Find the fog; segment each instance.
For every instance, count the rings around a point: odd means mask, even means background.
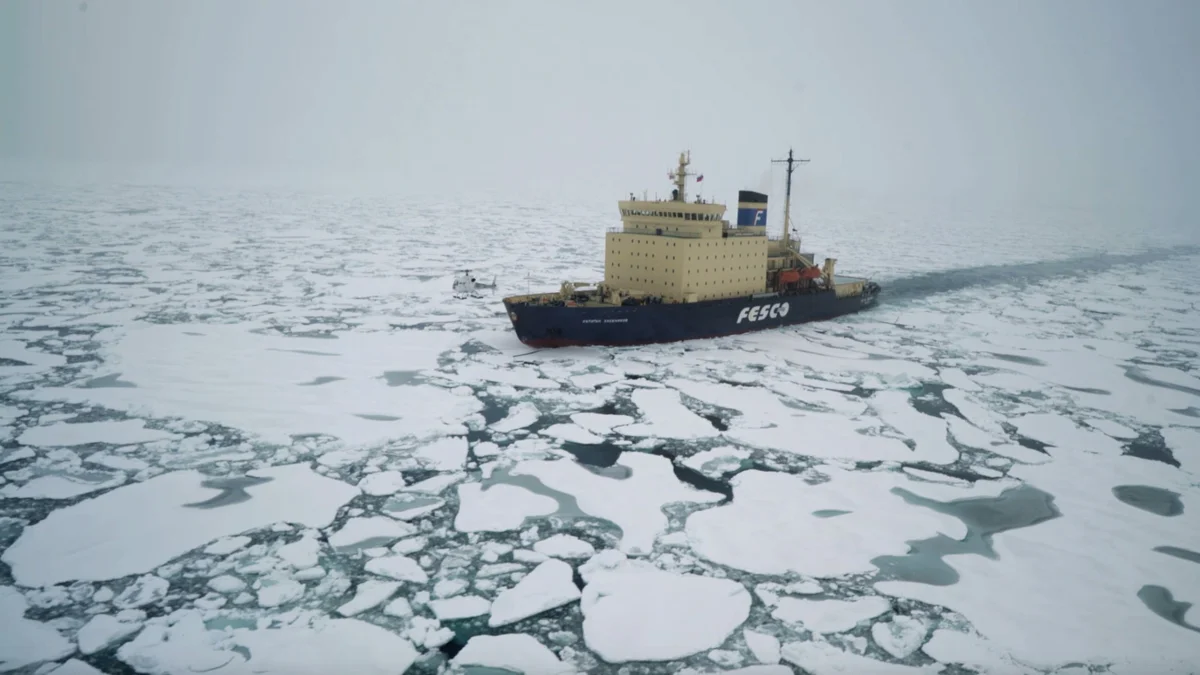
[[[738,188],[755,187],[789,147],[811,161],[797,175],[804,193],[1079,207],[1194,208],[1200,148],[1199,3],[1181,1],[831,2],[693,0],[652,2],[381,2],[29,0],[0,4],[0,151],[7,174],[140,180],[199,179],[370,187],[404,195],[490,195],[524,199],[613,199],[633,191],[668,192],[667,174],[680,150],[690,149],[705,192],[729,201]]]

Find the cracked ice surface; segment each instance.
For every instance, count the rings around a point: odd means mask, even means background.
[[[113,659],[140,672],[437,672],[445,666],[555,672],[779,673],[921,672],[1187,672],[1200,659],[1196,541],[1200,463],[1200,330],[1196,326],[1195,251],[1151,252],[1138,259],[1024,264],[1032,254],[1068,259],[1090,246],[1127,255],[1178,234],[1116,228],[1110,236],[1091,219],[1076,229],[1008,218],[984,235],[955,217],[894,224],[905,236],[857,236],[880,221],[827,211],[816,215],[840,226],[810,234],[808,244],[880,277],[886,292],[879,309],[833,321],[709,341],[624,349],[532,350],[516,341],[497,299],[526,290],[599,275],[606,213],[498,204],[474,220],[459,206],[121,188],[87,192],[0,184],[0,560],[1,668],[70,675],[95,671],[80,659]],[[450,279],[464,260],[499,275],[495,295],[454,299]],[[454,248],[439,245],[445,221],[466,227]]]
[[[48,517],[23,531],[21,536],[3,553],[2,561],[11,566],[14,577],[19,584],[34,586],[77,580],[101,580],[129,575],[168,562],[171,558],[223,537],[284,520],[303,523],[315,527],[329,524],[338,508],[358,493],[356,488],[313,473],[308,466],[299,464],[260,469],[250,474],[267,480],[249,489],[251,500],[205,508],[197,507],[220,494],[222,490],[204,486],[204,477],[195,471],[171,472],[51,513]]]

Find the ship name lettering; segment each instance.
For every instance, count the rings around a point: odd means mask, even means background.
[[[787,315],[790,309],[789,304],[785,302],[768,305],[763,305],[750,307],[741,309],[736,322],[740,324],[744,319],[752,322],[761,320],[779,318]]]

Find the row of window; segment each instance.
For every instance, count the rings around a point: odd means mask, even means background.
[[[752,257],[754,254],[721,254],[723,255],[696,256],[694,260],[709,260],[728,259]],[[633,252],[631,257],[643,257],[656,258],[656,254],[651,254],[645,255],[639,252]],[[677,260],[678,256],[668,256],[664,255],[664,260]],[[687,256],[686,261],[693,261],[693,256]],[[614,250],[613,253],[620,253]]]
[[[626,281],[636,283],[656,284],[660,282],[656,280],[643,278],[631,277],[626,278],[618,275],[611,276],[612,281]],[[696,283],[696,287],[703,286],[709,286],[728,285],[727,283],[707,282]],[[754,280],[747,278],[742,279],[728,280],[740,283],[750,284]],[[665,286],[675,287],[677,282],[661,282]]]
[[[751,241],[743,241],[728,239],[717,240],[704,242],[688,242],[686,247],[692,247],[694,244],[696,247],[727,246],[731,245],[738,246],[743,246],[755,243]],[[637,244],[645,244],[669,246],[678,246],[680,242],[670,242],[655,238],[646,240],[636,239],[628,240],[632,243]],[[758,242],[759,247],[765,254],[766,249]]]
[[[755,269],[755,267],[747,266],[731,266],[729,267],[723,267],[719,269],[715,268],[710,269],[706,268],[702,270],[698,269],[691,270],[692,273],[729,272],[742,270]],[[646,269],[652,271],[656,271],[655,267],[647,267],[639,265],[631,265],[629,269]],[[679,268],[665,268],[663,271],[669,274],[675,274],[679,273]],[[620,268],[623,266],[619,263],[609,263],[609,267],[616,268]]]
[[[700,221],[715,221],[720,219],[719,214],[707,213],[689,213],[669,211],[655,211],[635,209],[621,209],[622,217],[631,216],[656,217],[669,218],[679,218],[687,220]]]

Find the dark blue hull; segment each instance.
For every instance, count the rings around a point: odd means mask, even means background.
[[[832,290],[756,297],[750,296],[693,303],[659,304],[596,307],[529,304],[518,299],[506,299],[504,303],[516,333],[521,342],[534,347],[553,347],[586,345],[625,346],[719,337],[833,318],[861,310],[874,304],[880,287],[870,282],[861,294],[839,298]]]

